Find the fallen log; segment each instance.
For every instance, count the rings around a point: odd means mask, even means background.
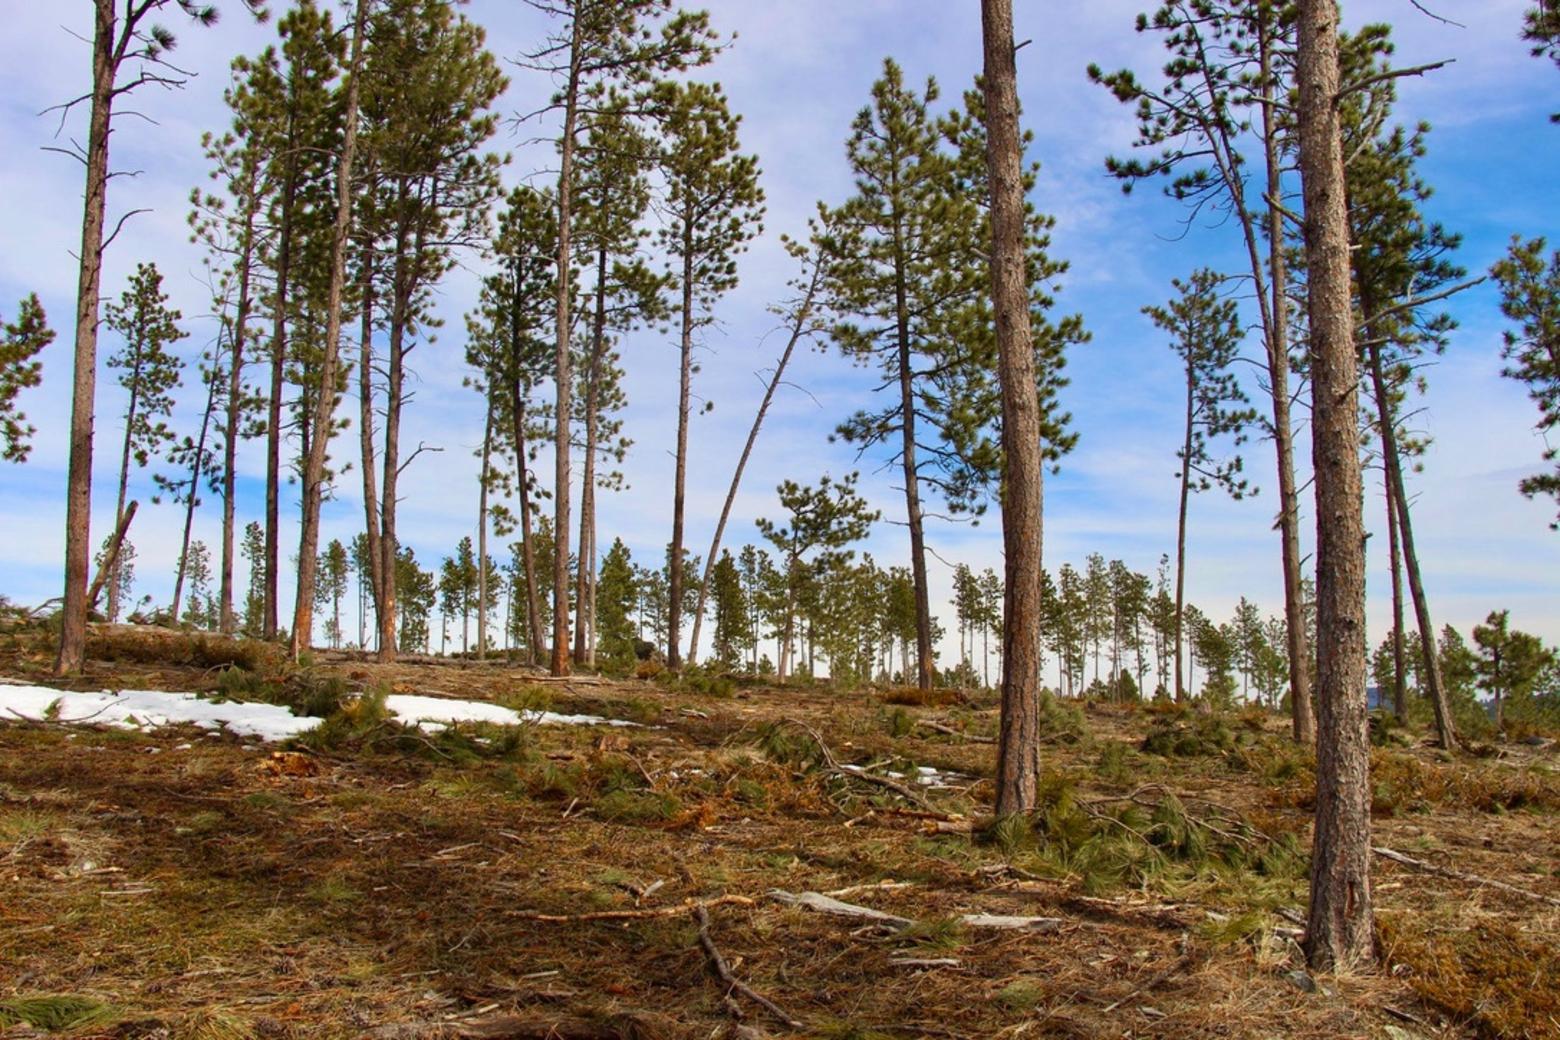
[[[902,929],[915,924],[916,920],[859,905],[848,903],[817,892],[792,893],[776,889],[768,893],[771,899],[784,905],[803,908],[828,915],[873,923],[896,929]],[[977,913],[967,913],[956,918],[960,924],[972,929],[1051,931],[1059,929],[1065,921],[1061,918]]]

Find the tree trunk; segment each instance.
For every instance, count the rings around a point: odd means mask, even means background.
[[[303,510],[295,607],[290,643],[291,656],[296,662],[312,637],[315,574],[317,566],[318,532],[326,452],[330,438],[335,403],[346,251],[352,211],[352,176],[357,137],[360,80],[368,0],[357,0],[351,47],[351,64],[346,86],[345,131],[337,173],[337,207],[332,235],[330,284],[327,292],[325,350],[311,422],[313,434],[303,473]]]
[[[1393,418],[1378,344],[1372,343],[1369,349],[1369,363],[1383,447],[1383,455],[1391,490],[1391,504],[1394,508],[1410,590],[1420,635],[1423,664],[1423,678],[1436,720],[1438,741],[1441,747],[1451,751],[1458,746],[1458,739],[1441,675],[1432,620],[1418,562]],[[1373,335],[1367,326],[1366,336]]]
[[[124,514],[133,441],[133,430],[138,411],[141,370],[141,361],[138,353],[130,377],[129,397],[127,406],[116,502],[115,521],[117,526]],[[120,598],[119,562],[116,554],[114,565],[109,574],[107,615],[110,622],[118,622],[121,607]]]
[[[362,262],[362,301],[360,314],[359,393],[359,436],[365,519],[365,543],[369,574],[369,584],[376,615],[376,648],[383,643],[377,638],[386,567],[381,538],[376,470],[373,375],[374,254],[371,243],[364,243]],[[362,621],[360,608],[360,642],[366,643],[366,635],[362,633]],[[393,557],[388,566],[394,570]]]
[[[88,613],[94,610],[105,584],[116,569],[121,548],[138,508],[138,501],[132,500],[125,509],[106,547],[104,561],[86,593],[85,608]]]
[[[692,216],[685,213],[682,219],[683,233],[679,411],[675,467],[674,508],[671,554],[669,560],[669,610],[667,666],[672,669],[680,667],[680,632],[684,578],[682,553],[684,538],[684,522],[689,419],[690,421],[693,287],[692,281],[694,265]]]
[[[931,689],[934,668],[928,578],[926,569],[923,518],[920,502],[915,433],[915,405],[908,316],[907,282],[897,195],[894,200],[895,284],[896,331],[901,410],[902,468],[906,499],[917,629],[917,684],[922,691]]]
[[[282,420],[293,227],[293,214],[298,187],[296,157],[289,154],[282,194],[280,222],[277,228],[278,246],[271,354],[271,382],[268,401],[265,542],[265,577],[263,603],[262,638],[276,638],[279,622],[280,501]],[[287,141],[291,153],[293,143],[293,113],[289,111]]]
[[[226,424],[223,452],[223,509],[219,593],[219,631],[230,636],[237,626],[233,604],[236,515],[236,456],[243,416],[242,405],[243,391],[242,373],[251,299],[250,281],[253,252],[255,208],[254,198],[257,190],[258,164],[251,161],[242,250],[239,262],[238,296],[229,365],[225,420]]]
[[[1358,445],[1357,357],[1354,341],[1349,230],[1339,118],[1338,10],[1336,0],[1299,0],[1299,158],[1303,185],[1313,388],[1313,460],[1317,515],[1318,701],[1317,786],[1306,953],[1313,970],[1348,970],[1374,960],[1373,918],[1369,877],[1371,824],[1366,694],[1365,563],[1362,481]]]
[[[1284,254],[1283,215],[1280,206],[1282,163],[1278,142],[1272,48],[1268,18],[1259,17],[1259,39],[1263,85],[1263,129],[1267,177],[1270,291],[1271,295],[1267,349],[1273,411],[1273,427],[1280,501],[1279,521],[1285,600],[1286,644],[1290,664],[1289,677],[1293,739],[1309,745],[1315,742],[1315,721],[1310,685],[1299,536],[1299,499],[1294,472],[1293,432],[1289,393],[1287,262]]]
[[[488,651],[487,623],[489,606],[488,569],[488,526],[489,470],[492,440],[494,432],[494,420],[491,387],[484,385],[485,409],[486,413],[481,458],[479,502],[478,551],[478,659],[485,659]]]
[[[190,475],[180,553],[169,621],[171,628],[179,625],[179,613],[187,567],[194,515],[198,500],[198,491],[205,448],[212,416],[215,410],[217,380],[214,372],[208,382],[208,399],[203,416]]]
[[[65,574],[61,637],[54,672],[61,676],[79,672],[84,660],[87,618],[90,606],[87,596],[90,555],[91,479],[100,288],[109,157],[109,131],[117,68],[115,45],[115,0],[94,0],[95,22],[93,45],[93,79],[90,105],[85,187],[76,310],[73,384],[67,488]]]
[[[1186,375],[1187,393],[1178,518],[1176,568],[1176,594],[1173,630],[1175,681],[1175,702],[1185,702],[1190,679],[1183,680],[1184,662],[1183,634],[1185,579],[1186,533],[1190,486],[1190,476],[1195,388],[1192,361],[1188,358]]]
[[[557,196],[558,212],[555,382],[556,386],[555,447],[555,506],[553,574],[553,626],[550,669],[554,676],[569,675],[568,563],[570,532],[570,440],[572,380],[570,349],[570,294],[572,194],[574,172],[582,39],[578,11],[572,24],[568,80],[563,93],[565,114],[560,151],[560,167]]]
[[[1390,474],[1384,473],[1385,494],[1384,499],[1386,505],[1392,602],[1392,693],[1394,714],[1399,721],[1406,723],[1408,714],[1405,671],[1404,608],[1401,556],[1396,501]],[[1372,357],[1373,367],[1376,359]]]
[[[1027,278],[1025,214],[1011,0],[982,0],[982,13],[992,231],[991,275],[1003,406],[1002,438],[1004,453],[1002,507],[1005,556],[1005,620],[1002,653],[1002,694],[995,811],[999,817],[1034,810],[1039,772],[1039,717],[1041,682],[1043,460]]]
[[[708,591],[712,581],[715,563],[740,484],[763,422],[795,349],[803,336],[824,271],[823,263],[815,259],[813,272],[802,300],[793,318],[787,343],[779,358],[773,375],[769,381],[735,469],[705,563],[703,580],[700,586],[687,659],[690,665],[696,662],[697,647]]]
[[[592,656],[590,634],[592,626],[590,589],[594,566],[595,477],[599,368],[604,350],[606,314],[605,300],[608,254],[604,245],[597,248],[597,278],[595,309],[585,383],[585,440],[580,511],[580,528],[576,578],[577,593],[575,627],[574,664],[585,667]]]
[[[401,470],[399,434],[401,412],[404,403],[405,337],[410,318],[413,271],[420,257],[421,240],[408,245],[406,228],[403,220],[397,228],[392,274],[392,297],[387,360],[386,403],[379,520],[380,524],[381,584],[375,610],[380,630],[377,658],[382,664],[394,661],[397,653],[397,579],[395,563],[398,552],[397,518],[398,480]],[[398,187],[399,197],[404,201],[408,188],[403,177]]]

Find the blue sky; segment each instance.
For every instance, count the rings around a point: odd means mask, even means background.
[[[1180,421],[1175,357],[1139,310],[1168,296],[1170,279],[1202,265],[1238,270],[1233,227],[1198,227],[1180,237],[1180,208],[1147,188],[1128,198],[1102,173],[1104,156],[1126,152],[1134,135],[1131,114],[1083,75],[1089,61],[1151,73],[1162,60],[1157,41],[1131,31],[1139,2],[1047,5],[1019,2],[1020,88],[1042,173],[1033,199],[1057,219],[1053,251],[1071,263],[1059,307],[1082,313],[1094,340],[1074,352],[1064,404],[1074,414],[1081,444],[1046,488],[1047,566],[1101,552],[1148,573],[1175,544],[1175,449]],[[842,142],[886,55],[896,57],[912,80],[935,74],[950,107],[980,66],[978,6],[973,0],[797,0],[784,4],[718,0],[709,4],[714,25],[738,38],[706,73],[724,85],[742,122],[744,148],[759,154],[768,201],[767,234],[741,261],[741,281],[703,337],[696,391],[716,407],[695,420],[689,491],[690,546],[703,551],[779,338],[765,306],[782,296],[791,271],[777,235],[800,232],[818,199],[840,202],[851,190]],[[49,152],[58,119],[39,112],[86,89],[88,5],[25,4],[12,11],[0,51],[0,306],[7,318],[23,293],[38,291],[61,337],[45,354],[45,384],[22,402],[39,431],[31,462],[0,470],[0,592],[27,603],[59,594],[69,363],[81,187],[79,167]],[[1492,287],[1482,286],[1452,302],[1461,326],[1431,379],[1421,423],[1435,440],[1414,483],[1416,526],[1435,618],[1466,628],[1495,608],[1511,608],[1515,625],[1560,641],[1560,536],[1548,530],[1552,506],[1519,497],[1515,482],[1540,464],[1534,405],[1498,371],[1501,321]],[[1400,120],[1433,123],[1423,174],[1437,190],[1429,212],[1466,238],[1460,261],[1473,272],[1487,268],[1513,233],[1560,238],[1555,180],[1560,132],[1546,117],[1560,107],[1560,71],[1531,58],[1517,37],[1523,2],[1488,0],[1464,28],[1427,19],[1407,0],[1346,2],[1345,23],[1393,22],[1401,66],[1455,57],[1455,65],[1401,85]],[[143,207],[108,254],[104,294],[116,297],[137,260],[158,262],[198,350],[212,334],[199,260],[184,227],[188,189],[205,181],[198,136],[226,124],[221,98],[232,56],[257,51],[272,36],[229,0],[215,29],[179,25],[177,61],[197,75],[184,91],[140,94],[114,136],[115,167],[141,173],[112,182],[110,214]],[[402,536],[427,564],[474,530],[482,417],[476,394],[462,388],[460,316],[472,304],[484,261],[467,255],[438,294],[446,329],[413,355],[417,381],[402,440],[445,449],[417,461],[403,480]],[[727,544],[757,539],[753,518],[776,514],[775,484],[856,468],[850,449],[828,443],[829,430],[863,401],[872,381],[834,354],[801,354],[790,377],[807,391],[782,393],[749,469]],[[669,536],[676,390],[671,339],[647,331],[626,341],[630,489],[600,501],[600,542],[621,536],[641,561],[656,559]],[[1271,447],[1250,444],[1247,465],[1263,493],[1243,503],[1202,495],[1191,506],[1189,597],[1215,617],[1227,617],[1241,595],[1280,610]],[[936,525],[929,531],[934,597],[945,600],[953,562],[1001,568],[996,517],[975,528]],[[142,593],[168,600],[181,516],[166,504],[150,508],[135,524]],[[94,540],[111,522],[121,391],[107,378],[99,386]],[[504,60],[537,42],[543,23],[513,0],[474,0],[466,9]],[[514,154],[504,176],[512,184],[548,165],[548,152],[525,143],[545,127],[505,128],[493,148]],[[347,479],[324,511],[325,537],[350,538],[363,524],[355,479]],[[1387,623],[1385,537],[1371,538],[1371,637],[1379,639]],[[241,457],[241,520],[260,516],[264,457],[255,443]],[[864,459],[863,482],[889,521],[904,515],[892,477]],[[536,109],[549,85],[513,68],[505,115]],[[883,564],[904,562],[904,527],[883,522],[865,547]],[[1381,530],[1379,479],[1368,477],[1366,511],[1373,530]],[[216,545],[220,511],[211,503],[198,520],[198,536]],[[188,427],[196,394],[187,391],[180,418]],[[140,473],[135,492],[149,498],[150,473]]]

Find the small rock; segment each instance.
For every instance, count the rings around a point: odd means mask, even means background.
[[[1306,972],[1302,970],[1295,970],[1285,974],[1285,978],[1298,989],[1307,993],[1315,993],[1318,987],[1315,980]]]

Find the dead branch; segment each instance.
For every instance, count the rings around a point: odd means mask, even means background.
[[[1560,899],[1492,879],[1419,860],[1389,848],[1377,846],[1372,849],[1377,855],[1419,871],[1457,881],[1496,889],[1500,891],[1560,907]]]
[[[736,992],[758,1005],[787,1027],[796,1030],[804,1029],[804,1024],[788,1015],[785,1011],[736,977],[729,964],[713,941],[710,934],[710,918],[705,905],[694,905],[693,912],[699,927],[698,938],[714,972],[727,987],[729,992]]]
[[[709,907],[725,905],[752,906],[756,902],[752,898],[739,895],[726,895],[705,901],[689,900],[679,904],[656,908],[614,911],[600,911],[577,914],[551,914],[529,911],[507,911],[506,916],[521,919],[549,923],[579,923],[597,921],[615,921],[676,916],[687,913],[698,907]]]
[[[906,785],[891,778],[871,773],[859,767],[853,769],[841,764],[816,729],[804,722],[794,719],[780,720],[780,725],[792,725],[804,731],[816,744],[827,771],[842,778],[859,780],[888,789],[928,812],[936,812],[935,808],[921,795]]]
[[[898,930],[916,924],[915,920],[839,900],[817,892],[792,893],[781,890],[771,890],[769,898],[784,905],[809,909],[823,914],[881,925]],[[968,913],[960,916],[957,921],[966,927],[977,929],[1051,931],[1059,929],[1064,922],[1059,918],[977,913]]]
[[[961,738],[967,742],[986,744],[996,744],[995,738],[970,734],[950,726],[927,719],[917,720],[917,725],[944,734]]]

